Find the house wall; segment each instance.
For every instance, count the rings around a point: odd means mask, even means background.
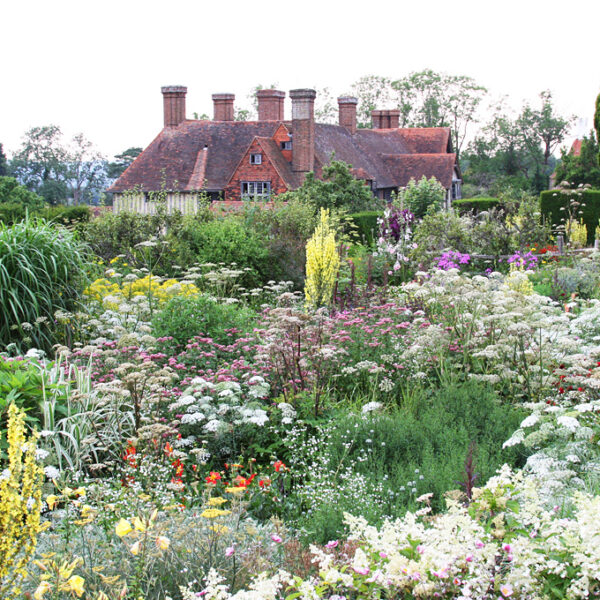
[[[271,184],[271,196],[285,192],[288,188],[278,174],[275,168],[270,162],[259,143],[255,140],[240,162],[230,181],[224,190],[224,199],[228,202],[234,202],[241,201],[241,181],[269,181]],[[262,163],[259,165],[250,164],[250,154],[257,153],[262,154]]]
[[[157,210],[157,202],[149,200],[145,194],[119,194],[115,193],[113,201],[113,213],[126,212],[134,212],[142,214],[156,214]],[[201,197],[197,192],[174,192],[166,194],[165,203],[165,207],[167,214],[172,214],[177,211],[183,214],[196,214],[199,209],[199,201]]]

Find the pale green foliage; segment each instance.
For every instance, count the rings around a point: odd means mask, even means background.
[[[400,190],[394,202],[397,206],[410,210],[418,220],[428,213],[434,213],[441,209],[446,193],[444,188],[434,176],[428,180],[424,174],[418,183],[412,178],[406,187]]]

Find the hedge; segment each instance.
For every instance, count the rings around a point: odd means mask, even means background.
[[[21,221],[25,218],[27,212],[32,216],[41,216],[47,220],[56,222],[67,226],[89,221],[91,214],[90,208],[86,205],[70,206],[63,205],[51,206],[47,205],[39,210],[35,210],[21,203],[5,202],[7,203],[0,203],[0,221],[9,226]]]
[[[362,212],[355,213],[347,215],[356,227],[355,231],[358,235],[362,243],[367,246],[373,246],[378,230],[378,219],[384,215],[381,211],[364,211]]]
[[[461,215],[472,211],[476,213],[482,212],[501,205],[501,201],[499,199],[490,197],[477,197],[466,199],[455,200],[451,203]]]
[[[542,216],[549,220],[554,231],[560,225],[565,223],[561,220],[566,218],[568,205],[571,200],[576,200],[582,203],[580,218],[587,227],[587,231],[588,237],[587,242],[590,246],[594,244],[596,227],[599,223],[600,215],[600,190],[586,190],[582,192],[573,191],[550,190],[540,193],[540,200]]]

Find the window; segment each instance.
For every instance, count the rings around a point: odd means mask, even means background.
[[[250,164],[257,165],[263,164],[262,163],[262,154],[258,153],[251,153],[250,156]]]
[[[282,150],[291,150],[292,148],[292,142],[290,141],[283,141],[280,143],[281,149]]]
[[[265,200],[270,198],[271,188],[270,182],[266,181],[241,181],[241,195],[243,200]]]

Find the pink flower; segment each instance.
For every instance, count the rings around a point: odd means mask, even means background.
[[[380,557],[384,559],[388,557],[387,553],[386,553],[382,551],[379,553]]]
[[[416,548],[417,552],[422,555],[425,551],[425,549],[422,545],[418,545]]]
[[[509,584],[505,584],[501,586],[500,590],[503,596],[506,598],[512,595],[513,593],[513,589],[511,585]]]
[[[225,552],[225,556],[227,557],[231,557],[235,552],[235,548],[232,544],[232,546],[226,548]]]
[[[367,567],[353,567],[354,571],[358,574],[363,575],[368,575],[370,571],[371,570]]]
[[[474,558],[472,554],[468,554],[465,558],[466,562],[472,562]]]
[[[505,552],[509,553],[511,552],[511,548],[510,544],[503,544],[503,546],[502,547]]]
[[[325,547],[331,549],[335,548],[337,547],[339,542],[335,540],[332,540],[327,543]]]
[[[282,542],[282,538],[278,535],[277,534],[273,534],[272,536],[271,534],[271,538],[274,542],[278,543],[280,543]]]
[[[476,548],[480,549],[484,547],[485,545],[482,541],[478,540],[475,543]]]

